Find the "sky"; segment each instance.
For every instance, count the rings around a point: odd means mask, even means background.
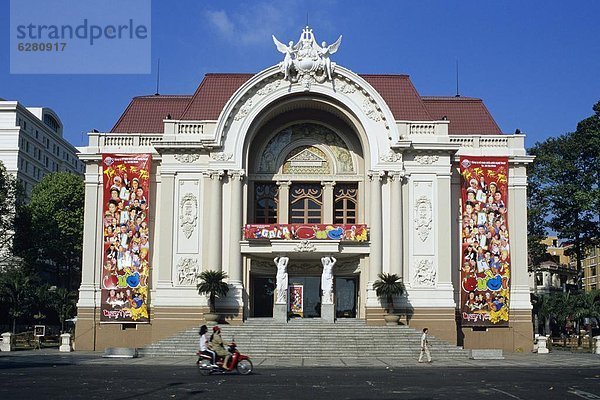
[[[109,131],[134,96],[154,94],[156,90],[157,61],[160,57],[160,94],[192,94],[207,72],[235,72],[256,73],[281,61],[283,57],[276,49],[271,39],[272,33],[282,42],[297,41],[308,19],[318,42],[331,43],[343,34],[342,44],[331,60],[357,73],[408,74],[420,95],[452,96],[456,94],[456,64],[459,60],[459,91],[462,96],[482,98],[503,132],[513,134],[517,128],[526,134],[526,146],[531,147],[537,142],[575,130],[577,122],[591,115],[593,105],[600,100],[600,23],[600,0],[579,1],[538,0],[522,1],[437,0],[408,1],[308,0],[299,1],[152,0],[151,19],[151,74],[63,74],[43,75],[10,73],[9,50],[9,0],[1,0],[0,6],[0,99],[17,100],[26,106],[46,106],[56,111],[64,124],[64,136],[75,146],[87,145],[87,132],[96,129],[102,132]]]

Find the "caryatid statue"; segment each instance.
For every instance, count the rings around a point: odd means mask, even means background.
[[[276,295],[277,295],[275,303],[278,304],[287,304],[288,277],[287,266],[290,258],[281,256],[283,257],[275,257],[274,261],[277,267],[276,284]]]
[[[322,295],[321,304],[333,304],[333,268],[337,260],[333,257],[322,257],[321,260],[323,266],[323,270],[321,280],[321,285]]]

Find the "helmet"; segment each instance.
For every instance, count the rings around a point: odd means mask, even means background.
[[[213,332],[220,331],[220,330],[219,326],[214,326],[213,328]]]

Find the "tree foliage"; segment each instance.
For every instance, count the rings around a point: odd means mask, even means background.
[[[394,296],[402,295],[404,292],[404,285],[401,278],[396,274],[383,273],[379,273],[377,278],[380,278],[373,283],[373,289],[375,289],[376,295],[381,298],[385,298],[388,308],[388,312],[393,312],[394,308],[393,300]]]
[[[4,267],[0,274],[0,301],[6,306],[9,316],[12,321],[12,330],[14,334],[16,325],[18,319],[25,316],[32,315],[32,311],[36,305],[36,289],[37,285],[33,277],[27,273],[23,266],[14,262]]]
[[[574,132],[551,138],[534,146],[528,152],[536,157],[528,172],[530,182],[528,205],[530,245],[530,258],[536,261],[541,249],[532,242],[537,241],[549,229],[555,231],[559,238],[572,243],[572,252],[576,257],[581,279],[581,263],[586,251],[598,243],[600,236],[600,223],[599,219],[600,207],[600,135],[600,101],[593,107],[595,114],[581,121]]]
[[[61,325],[61,331],[65,332],[65,321],[70,318],[76,315],[76,303],[78,299],[78,292],[66,289],[67,288],[58,288],[55,290],[50,292],[49,301],[50,299],[49,305],[52,310],[56,312],[58,318]]]
[[[215,312],[216,297],[226,296],[229,290],[229,286],[224,281],[227,277],[226,273],[222,271],[210,270],[206,270],[197,275],[200,281],[197,285],[197,290],[200,295],[207,294],[209,295],[209,306],[211,314]]]
[[[19,204],[19,192],[16,178],[8,172],[0,160],[0,264],[5,263],[12,255],[13,239],[15,231],[15,221]]]
[[[84,183],[82,177],[69,173],[54,173],[45,176],[33,189],[27,209],[31,219],[31,247],[38,263],[52,266],[56,275],[56,284],[70,289],[78,286],[80,278],[83,232]]]

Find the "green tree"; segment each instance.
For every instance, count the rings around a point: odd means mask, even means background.
[[[54,269],[56,284],[70,290],[74,287],[78,287],[80,279],[83,233],[84,182],[80,176],[69,173],[54,173],[45,176],[33,189],[28,207],[28,211],[31,217],[31,233],[32,248],[39,264],[50,266]]]
[[[56,312],[61,326],[61,332],[65,332],[65,321],[68,319],[73,317],[76,313],[76,304],[78,297],[78,293],[75,289],[74,291],[63,288],[58,288],[55,290],[50,292],[50,308]]]
[[[600,291],[596,290],[588,292],[580,292],[573,296],[572,297],[572,305],[571,307],[573,319],[577,322],[578,345],[582,346],[582,340],[581,331],[583,327],[584,319],[589,318],[600,318]]]
[[[404,294],[404,285],[401,278],[397,274],[379,273],[377,278],[380,278],[373,283],[373,287],[374,288],[377,296],[386,300],[388,313],[393,313],[394,309],[394,305],[393,300],[394,296],[398,296]]]
[[[16,324],[18,319],[27,316],[31,316],[31,312],[36,302],[36,285],[32,276],[19,264],[15,262],[5,266],[0,274],[0,301],[5,304],[12,322],[12,332],[16,334]]]
[[[529,171],[529,180],[531,184],[529,196],[529,233],[533,242],[549,228],[556,232],[559,238],[569,241],[572,245],[570,253],[576,256],[579,277],[578,282],[581,287],[582,269],[581,263],[586,252],[598,243],[600,236],[599,212],[600,208],[600,180],[598,164],[600,166],[600,102],[593,107],[595,114],[579,123],[575,132],[565,134],[537,144],[528,152],[537,157]],[[530,258],[535,259],[540,251],[533,246]]]
[[[19,200],[19,194],[18,185],[16,179],[12,174],[8,173],[3,163],[0,160],[0,265],[6,262],[12,257],[13,239],[15,231],[15,222]]]
[[[206,270],[198,275],[200,281],[197,285],[197,290],[200,295],[209,295],[209,306],[211,314],[215,312],[216,297],[226,296],[229,290],[228,285],[223,280],[227,278],[227,274],[222,271],[210,270]]]

